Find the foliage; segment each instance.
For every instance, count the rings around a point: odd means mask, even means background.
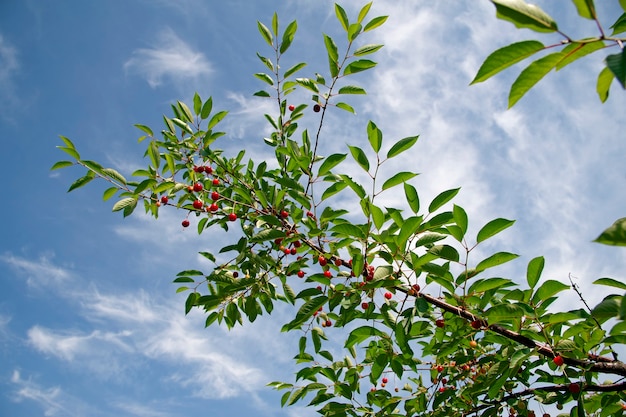
[[[343,153],[324,155],[322,140],[325,114],[336,108],[353,114],[354,108],[342,100],[352,94],[365,94],[364,88],[347,82],[352,75],[377,66],[370,58],[382,45],[361,43],[362,36],[386,22],[385,15],[369,19],[370,2],[351,20],[341,6],[335,5],[336,17],[345,34],[342,49],[330,35],[322,35],[329,66],[310,77],[297,76],[307,65],[300,62],[282,71],[281,63],[298,30],[294,20],[281,33],[276,13],[268,25],[258,22],[258,29],[272,56],[257,54],[265,70],[253,75],[267,86],[254,95],[275,100],[277,113],[264,115],[274,131],[264,142],[274,150],[275,160],[269,162],[246,159],[245,150],[230,156],[215,146],[225,133],[216,129],[227,113],[214,110],[212,98],[204,100],[196,93],[190,106],[177,101],[159,136],[148,126],[138,124],[149,165],[132,173],[132,181],[113,169],[82,158],[68,137],[60,148],[74,160],[55,163],[53,170],[78,164],[88,171],[70,186],[69,192],[99,178],[111,183],[103,194],[104,201],[118,195],[113,210],[130,216],[140,203],[155,218],[164,207],[187,211],[183,226],[189,226],[188,217],[196,217],[198,234],[216,228],[232,229],[231,240],[217,253],[199,252],[216,266],[210,271],[184,270],[173,280],[186,295],[185,312],[198,307],[207,313],[206,326],[223,323],[230,328],[272,312],[276,302],[291,304],[295,313],[281,330],[300,334],[295,381],[268,384],[283,392],[282,406],[304,401],[325,416],[497,416],[510,409],[521,415],[535,415],[532,408],[573,403],[571,415],[618,415],[626,398],[626,364],[616,359],[615,347],[626,344],[626,296],[611,293],[597,307],[558,312],[549,309],[559,295],[572,288],[587,306],[577,287],[541,278],[545,258],[539,256],[528,263],[525,283],[493,274],[493,269],[519,256],[502,250],[477,260],[476,248],[513,225],[513,220],[497,218],[482,226],[475,236],[468,235],[469,214],[453,202],[459,188],[446,190],[424,205],[411,181],[418,173],[406,170],[384,178],[379,175],[383,164],[416,146],[418,135],[390,142],[372,120],[365,127],[366,146],[352,145]],[[565,41],[563,52],[536,60],[514,85],[516,96],[532,87],[530,75],[561,67],[615,39],[602,36],[599,40]],[[539,9],[516,0],[494,1],[499,17],[538,31],[558,31],[556,23]],[[481,81],[545,47],[535,40],[504,47],[487,58],[473,82]],[[600,243],[625,244],[623,218],[597,238]],[[290,104],[286,97],[299,89],[311,92],[312,104]],[[596,19],[592,0],[573,1],[582,17]],[[314,134],[297,123],[310,110],[319,115]],[[345,172],[351,160],[367,174],[368,182],[360,183]],[[404,195],[406,202],[402,207],[390,207],[382,195],[391,191]],[[626,284],[611,278],[600,278],[595,283],[624,292]],[[348,200],[361,209],[359,213],[337,208]],[[626,14],[614,24],[614,34],[621,28]],[[618,68],[608,58],[610,72]]]
[[[555,20],[537,6],[528,4],[522,0],[490,0],[496,7],[497,17],[512,23],[519,28],[524,28],[539,32],[557,33],[564,38],[558,43],[546,45],[536,40],[528,40],[514,43],[494,51],[484,62],[471,84],[484,81],[505,69],[540,52],[560,48],[559,52],[552,52],[530,63],[520,74],[514,82],[510,90],[508,103],[509,108],[516,104],[531,88],[553,69],[557,71],[579,59],[597,51],[609,48],[618,48],[620,52],[605,56],[605,67],[599,73],[597,83],[597,92],[601,101],[604,102],[608,99],[611,82],[616,79],[622,87],[626,89],[626,53],[623,47],[626,38],[615,36],[626,32],[626,13],[620,15],[611,26],[612,34],[608,35],[597,15],[593,0],[572,0],[579,15],[583,18],[595,21],[599,33],[595,36],[575,40],[560,30]],[[620,0],[620,4],[626,12],[626,4]]]

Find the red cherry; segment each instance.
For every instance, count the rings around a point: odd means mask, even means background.
[[[239,274],[236,270],[234,273],[233,271],[233,277],[236,278],[240,275]]]
[[[313,218],[314,216],[314,215],[311,211],[307,211],[306,216],[307,214],[307,217]]]
[[[237,220],[237,216],[236,213],[230,213],[228,216],[229,221],[233,222]]]
[[[388,379],[385,377],[381,379],[382,383],[386,383],[384,384],[388,383]]]
[[[220,198],[220,194],[217,192],[215,191],[211,193],[211,196],[212,200],[218,200]]]
[[[480,329],[482,326],[481,322],[478,320],[473,320],[471,323],[471,327],[475,329]]]
[[[442,319],[437,319],[435,323],[437,327],[442,328],[445,326],[445,321]]]
[[[370,305],[366,302],[363,302],[361,305],[361,307],[365,310],[367,310],[369,306]]]
[[[212,212],[214,212],[218,210],[219,208],[217,204],[216,203],[212,203],[209,207],[209,210]]]
[[[295,110],[295,106],[292,104],[288,106],[289,111],[293,112]]]
[[[558,367],[559,366],[563,365],[564,361],[563,357],[559,355],[558,355],[553,358],[554,365],[555,363]]]
[[[289,217],[289,213],[287,211],[283,210],[280,212],[280,216],[283,218],[285,218]]]
[[[577,383],[570,383],[568,387],[569,391],[574,394],[576,394],[580,393],[581,389],[580,385]]]
[[[297,272],[297,274],[299,278],[303,278],[305,276],[305,272],[301,270]]]
[[[281,238],[276,238],[274,241],[275,244],[277,245],[281,245],[283,239]]]
[[[215,186],[219,186],[220,184],[220,182],[218,178],[215,178],[212,180],[212,184]]]
[[[394,296],[389,292],[386,292],[384,295],[385,298],[389,300]]]
[[[203,189],[203,184],[198,182],[193,185],[193,191],[198,192],[202,191]]]
[[[315,104],[313,107],[313,111],[317,113],[318,112],[321,110],[321,106],[319,104]]]
[[[326,270],[325,272],[324,270],[324,276],[328,278],[331,278],[332,276],[332,274],[330,270]]]
[[[162,204],[167,204],[168,202],[168,197],[165,195],[163,195],[160,200]]]
[[[446,388],[447,387],[441,387],[438,389],[440,393],[441,393],[445,392]]]
[[[294,241],[293,244],[295,248],[297,248],[301,247],[301,242],[299,241]]]
[[[203,202],[199,200],[195,200],[193,203],[193,207],[198,210],[203,208]]]
[[[340,265],[341,267],[343,263],[341,259],[339,258],[335,258],[334,263],[335,265],[339,267]]]
[[[214,171],[213,170],[210,166],[205,166],[204,168],[204,172],[208,174],[210,174]]]
[[[281,251],[282,250],[284,254],[289,255],[290,253],[290,249],[286,247],[281,247]]]
[[[184,228],[188,227],[190,224],[189,220],[186,219],[181,222],[183,223],[181,223]]]
[[[318,258],[318,261],[321,266],[326,266],[327,262],[327,259],[322,255],[321,254]]]
[[[296,255],[297,253],[297,249],[294,247],[293,246],[290,250],[290,254],[292,255]]]
[[[443,373],[444,367],[442,365],[438,365],[436,369],[437,369],[437,371],[441,373],[442,371]]]
[[[332,326],[332,322],[329,320],[328,319],[325,323],[326,328],[327,327],[331,327]]]
[[[319,284],[316,288],[317,290],[322,291],[322,288]],[[320,310],[321,312],[321,308],[320,306]]]

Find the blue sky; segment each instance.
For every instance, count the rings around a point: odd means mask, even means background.
[[[3,149],[0,157],[4,181],[3,234],[0,246],[0,414],[10,416],[175,416],[191,414],[277,416],[314,415],[313,410],[279,407],[279,395],[264,386],[272,380],[290,380],[297,336],[278,332],[289,312],[283,308],[251,325],[228,332],[220,328],[205,329],[201,314],[184,315],[182,296],[174,294],[173,278],[179,270],[203,266],[196,252],[217,245],[226,234],[197,235],[179,226],[184,214],[164,210],[158,221],[139,215],[124,220],[100,199],[105,186],[94,184],[70,194],[65,192],[80,170],[48,171],[64,155],[55,149],[60,134],[72,138],[83,156],[128,173],[142,166],[142,148],[134,122],[160,129],[161,117],[177,99],[189,102],[195,90],[204,98],[211,95],[217,108],[229,110],[223,146],[229,151],[245,148],[254,159],[266,157],[259,132],[268,131],[262,113],[273,111],[267,102],[251,96],[261,85],[251,74],[263,70],[254,52],[267,52],[256,28],[256,20],[268,22],[276,9],[284,24],[296,18],[300,27],[289,60],[310,62],[307,71],[326,70],[321,33],[338,34],[331,1],[288,1],[114,0],[105,2],[24,0],[0,2],[0,125]],[[484,58],[495,49],[519,39],[559,42],[558,36],[540,36],[497,20],[490,1],[375,1],[370,15],[391,15],[386,25],[363,40],[387,45],[375,58],[381,64],[373,71],[355,78],[370,94],[352,100],[358,116],[336,111],[328,118],[329,152],[346,152],[346,143],[366,146],[365,125],[372,118],[390,140],[420,134],[414,154],[396,160],[389,170],[408,168],[422,173],[414,182],[425,202],[444,189],[463,187],[456,202],[468,211],[472,231],[496,216],[518,220],[514,227],[482,249],[485,256],[496,249],[519,253],[521,258],[498,271],[505,276],[522,280],[528,260],[545,254],[547,263],[544,276],[568,282],[569,273],[593,304],[604,296],[589,283],[604,276],[622,279],[626,266],[624,250],[590,243],[602,230],[625,213],[625,93],[614,84],[608,103],[601,105],[595,93],[595,77],[602,65],[602,55],[593,55],[545,79],[512,110],[506,110],[506,95],[519,67],[477,86],[468,86]],[[536,1],[557,19],[566,33],[595,35],[595,24],[578,19],[571,2]],[[612,22],[618,11],[617,1],[600,1],[598,12]],[[343,6],[354,16],[362,4],[351,1]],[[573,309],[571,294],[556,305]],[[293,96],[306,103],[306,94]]]

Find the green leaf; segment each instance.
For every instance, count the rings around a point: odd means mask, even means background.
[[[543,301],[549,298],[562,291],[570,288],[570,286],[555,280],[546,280],[537,290],[533,296],[532,300],[534,304],[538,304]]]
[[[611,27],[613,30],[611,37],[624,32],[625,30],[626,32],[626,13],[623,13],[616,21]]]
[[[540,41],[530,40],[515,43],[499,49],[490,54],[483,63],[479,69],[475,77],[470,84],[473,84],[484,81],[503,70],[528,57],[546,48]]]
[[[300,85],[309,90],[319,94],[319,90],[317,84],[312,80],[308,78],[296,78],[296,82]]]
[[[371,326],[363,326],[355,329],[350,333],[345,343],[345,348],[349,349],[353,345],[360,344],[366,340],[371,337],[383,337],[387,335],[375,327]]]
[[[349,26],[348,31],[348,40],[351,42],[355,40],[361,32],[363,26],[359,23],[354,23]]]
[[[60,139],[63,141],[67,148],[71,149],[75,149],[75,147],[71,140],[68,138],[64,136],[60,135]]]
[[[295,318],[289,323],[283,326],[281,330],[284,332],[298,328],[311,317],[312,317],[315,312],[329,300],[326,296],[320,296],[311,299],[301,306],[297,313]]]
[[[620,246],[626,246],[626,217],[617,220],[608,228],[601,233],[594,241],[595,242],[607,245]]]
[[[582,17],[593,20],[596,16],[595,6],[593,0],[572,0],[577,9],[578,14]]]
[[[561,52],[556,52],[545,56],[533,62],[526,68],[525,68],[514,82],[510,90],[508,106],[510,108],[518,101],[538,82],[548,73],[564,58],[564,54]]]
[[[602,285],[609,286],[617,288],[624,290],[626,290],[626,283],[610,278],[604,277],[606,278],[601,278],[593,282],[593,284],[598,285]]]
[[[273,81],[272,77],[265,73],[255,73],[254,76],[260,80],[272,86],[274,85],[274,81]]]
[[[595,306],[591,312],[591,316],[599,320],[604,321],[618,316],[620,312],[620,302],[622,297],[616,296],[608,296],[602,301],[597,305]]]
[[[77,160],[80,160],[80,156],[78,152],[73,148],[60,146],[57,146],[57,148],[63,151]]]
[[[122,176],[119,172],[112,168],[104,168],[103,167],[102,172],[110,178],[119,182],[123,184],[126,184],[127,182],[124,176]]]
[[[50,169],[50,170],[54,170],[62,168],[67,167],[74,165],[74,163],[70,161],[57,161]]]
[[[459,262],[459,254],[457,250],[451,246],[447,245],[436,245],[429,249],[428,253],[435,255],[439,258],[455,262]]]
[[[344,182],[335,182],[326,189],[323,193],[321,199],[322,201],[332,196],[332,195],[336,194],[348,186],[348,184]]]
[[[622,48],[622,52],[617,54],[608,55],[605,60],[607,66],[611,71],[622,87],[626,89],[626,50]]]
[[[473,283],[468,290],[468,294],[478,293],[482,293],[493,289],[500,288],[504,286],[509,286],[514,284],[511,280],[503,278],[491,278],[487,279],[479,280]]]
[[[408,172],[399,172],[384,182],[383,187],[382,185],[382,190],[386,190],[400,184],[405,182],[413,178],[418,175],[416,173]]]
[[[370,167],[367,157],[362,149],[358,147],[348,145],[350,151],[353,157],[358,164],[367,172],[369,171],[369,167]]]
[[[126,208],[126,207],[137,203],[137,199],[135,198],[130,197],[128,198],[124,198],[115,203],[112,209],[114,212],[122,210]]]
[[[325,158],[320,167],[318,171],[318,176],[322,176],[327,174],[336,166],[340,163],[346,158],[347,154],[332,154]]]
[[[151,137],[154,136],[153,133],[153,131],[147,126],[139,124],[134,124],[134,126],[141,130],[149,136]]]
[[[463,208],[459,206],[455,205],[453,205],[453,217],[456,224],[461,230],[463,235],[466,233],[468,225],[468,218],[467,214]]]
[[[341,87],[338,91],[338,94],[366,94],[366,91],[362,87],[350,85],[349,86],[345,86]]]
[[[441,207],[455,197],[460,190],[460,187],[459,188],[447,190],[441,193],[434,198],[430,204],[428,209],[429,213],[432,213]]]
[[[487,269],[493,267],[503,264],[519,257],[520,256],[512,253],[504,252],[498,252],[483,260],[479,262],[475,269],[478,271],[482,271]]]
[[[347,104],[342,102],[339,102],[335,104],[336,107],[347,111],[353,114],[356,114],[354,108],[351,106]]]
[[[264,24],[259,21],[257,21],[258,30],[269,46],[273,46],[273,37],[269,29]]]
[[[194,111],[195,115],[199,115],[201,111],[202,103],[202,102],[201,98],[197,92],[195,92],[194,95],[193,99],[193,103]]]
[[[488,309],[485,313],[485,317],[490,324],[513,319],[518,318],[524,314],[524,312],[522,308],[514,304],[504,303],[506,304],[499,304]]]
[[[555,67],[557,71],[570,64],[576,60],[581,58],[600,49],[606,48],[604,42],[600,41],[596,41],[594,42],[576,43],[572,43],[562,50],[565,56],[563,58]]]
[[[412,211],[416,214],[418,213],[420,207],[419,198],[416,188],[410,184],[406,183],[404,185],[405,196],[410,207]]]
[[[339,70],[337,45],[331,37],[325,34],[323,34],[324,42],[327,52],[330,73],[331,77],[335,78],[338,74]]]
[[[502,218],[498,218],[491,221],[481,228],[477,235],[477,243],[482,242],[491,237],[497,234],[507,228],[513,225],[516,222],[513,220],[509,220]]]
[[[527,281],[530,288],[534,289],[541,276],[544,267],[545,261],[544,257],[540,256],[531,260],[528,265],[527,270]]]
[[[212,110],[212,97],[209,97],[205,103],[203,105],[201,111],[201,115],[200,115],[203,120],[209,117],[210,114]]]
[[[383,135],[382,131],[378,128],[374,122],[369,121],[367,127],[367,132],[368,140],[371,146],[375,153],[378,153],[381,147],[383,139]]]
[[[599,73],[597,82],[596,87],[597,92],[600,99],[603,104],[608,99],[610,86],[614,78],[613,72],[607,67],[606,67]]]
[[[103,194],[103,201],[107,201],[117,193],[118,189],[117,187],[111,187],[107,189],[106,189]]]
[[[380,26],[385,23],[388,17],[389,16],[380,16],[375,18],[374,18],[366,24],[363,30],[363,32],[367,32],[376,28]]]
[[[188,314],[195,305],[200,297],[200,294],[196,292],[191,292],[188,296],[185,303],[185,314]]]
[[[494,3],[497,12],[496,16],[501,19],[512,23],[519,28],[525,28],[540,32],[553,32],[559,29],[557,24],[550,16],[537,6],[529,4],[522,0],[490,0]]]
[[[377,52],[377,51],[381,49],[384,45],[380,44],[370,44],[359,47],[354,52],[355,57],[356,56],[362,56]]]
[[[285,72],[283,76],[285,78],[287,78],[292,75],[296,72],[305,67],[307,64],[303,62],[302,62],[293,66],[286,71]]]
[[[385,219],[385,217],[383,211],[378,207],[370,203],[369,208],[375,227],[379,230],[380,230],[384,223]]]
[[[209,121],[207,125],[207,130],[211,130],[214,127],[225,118],[228,113],[228,111],[221,111],[219,112],[214,114]]]
[[[293,41],[295,34],[297,30],[297,22],[294,20],[288,25],[283,34],[282,41],[280,47],[280,53],[283,54],[289,47]]]
[[[180,101],[177,101],[178,106],[182,113],[185,117],[185,121],[189,123],[193,123],[193,115],[190,110],[188,106],[184,103]]]
[[[346,76],[346,75],[358,73],[372,68],[378,64],[372,60],[360,59],[362,60],[357,60],[350,63],[344,67],[343,75]]]
[[[335,5],[335,13],[337,17],[337,18],[346,32],[347,32],[350,24],[347,15],[345,11],[340,5],[336,4]]]
[[[335,225],[330,229],[334,234],[343,236],[351,238],[364,239],[366,235],[363,230],[359,227],[355,225],[348,223],[342,223]]]
[[[408,137],[401,139],[392,146],[389,150],[387,154],[387,159],[392,158],[411,148],[418,140],[419,136],[411,136],[413,137]]]
[[[78,179],[73,183],[72,183],[67,192],[70,192],[85,185],[91,181],[95,178],[95,173],[92,171],[88,171],[86,175]]]

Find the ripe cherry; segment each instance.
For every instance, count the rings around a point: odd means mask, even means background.
[[[331,278],[332,276],[332,274],[330,270],[326,270],[325,272],[324,270],[324,276],[328,278]]]
[[[437,319],[435,323],[437,327],[442,328],[445,326],[445,321],[442,319]]]
[[[204,168],[204,172],[208,174],[210,174],[214,171],[213,170],[210,166],[205,166]]]
[[[441,387],[438,389],[440,393],[441,393],[445,392],[446,388],[447,387]]]
[[[220,182],[218,178],[215,178],[212,180],[212,184],[215,186],[219,186],[220,184]]]
[[[219,208],[217,204],[216,203],[212,203],[209,207],[209,210],[212,212],[216,212]]]
[[[305,276],[305,272],[301,270],[299,271],[298,271],[297,275],[299,278],[303,278]]]
[[[297,249],[294,247],[293,246],[290,250],[290,254],[292,255],[296,255],[297,253]]]
[[[317,113],[318,112],[321,110],[321,106],[319,104],[315,104],[313,107],[313,111]]]
[[[341,267],[343,263],[341,259],[339,258],[335,258],[334,263],[335,265],[339,267],[340,265]]]
[[[234,271],[233,273],[233,277],[236,278],[238,278],[239,274],[237,271]]]
[[[558,367],[559,366],[563,365],[564,361],[563,357],[559,355],[558,355],[553,358],[554,365],[555,363]]]
[[[193,191],[198,192],[202,191],[203,190],[203,186],[202,183],[198,182],[193,185]]]
[[[483,326],[482,325],[480,321],[481,320],[473,320],[471,323],[471,327],[475,329],[479,329]]]
[[[381,381],[386,384],[388,382],[388,378],[384,377],[383,377]]]
[[[280,216],[283,218],[285,218],[289,217],[289,213],[287,211],[283,210],[280,212]]]
[[[186,219],[181,222],[183,223],[181,223],[184,228],[188,227],[190,224],[189,220]]]
[[[289,111],[293,112],[295,110],[295,106],[292,104],[288,106]]]
[[[217,192],[215,191],[211,193],[211,196],[212,200],[218,200],[220,198],[220,194]]]
[[[332,322],[329,320],[328,319],[325,323],[326,328],[327,327],[331,327],[332,326]]]
[[[314,214],[310,211],[307,211],[306,215],[308,216],[306,217],[314,218]]]
[[[202,172],[204,171],[204,167],[200,166],[194,166],[193,169],[193,171],[199,173],[197,172]]]
[[[296,240],[296,241],[293,242],[294,247],[297,248],[301,247],[301,242]]]
[[[202,209],[203,206],[203,202],[199,200],[195,200],[193,203],[193,207],[198,210]]]
[[[384,297],[388,300],[390,300],[393,296],[390,292],[386,292],[384,295]]]
[[[442,371],[443,373],[444,367],[442,365],[438,365],[436,369],[437,369],[437,371],[441,373]]]
[[[162,204],[167,204],[168,202],[168,196],[164,195],[163,195],[160,200]]]
[[[228,216],[229,221],[233,222],[237,220],[237,214],[235,213],[230,213]]]
[[[363,302],[361,305],[361,307],[365,310],[367,310],[369,306],[370,305],[366,302]]]
[[[576,394],[580,393],[581,388],[579,384],[577,383],[570,383],[568,387],[569,391],[574,394]]]
[[[322,255],[321,255],[318,257],[318,261],[321,266],[326,266],[327,264],[327,259]]]

